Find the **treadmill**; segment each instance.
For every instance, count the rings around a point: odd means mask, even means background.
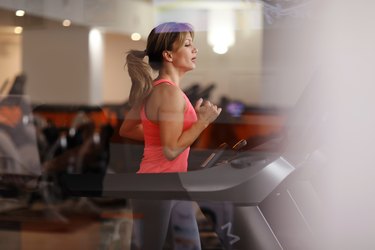
[[[325,155],[321,139],[324,134],[327,114],[319,108],[312,108],[315,103],[314,99],[320,88],[315,84],[309,84],[297,104],[291,115],[288,126],[288,133],[284,138],[269,142],[251,150],[239,153],[234,157],[225,161],[219,161],[224,149],[220,148],[209,157],[212,166],[200,170],[183,173],[167,173],[149,174],[121,173],[100,175],[88,174],[63,175],[64,190],[70,195],[75,196],[125,198],[137,199],[186,200],[213,202],[230,202],[233,206],[232,220],[220,227],[226,236],[226,249],[264,249],[268,250],[279,249],[322,249],[323,245],[321,238],[321,198],[317,188],[320,184],[320,174],[325,168]],[[275,144],[282,150],[268,152],[267,147]]]

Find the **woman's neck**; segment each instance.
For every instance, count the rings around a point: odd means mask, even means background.
[[[180,81],[182,77],[179,73],[173,70],[168,70],[168,68],[164,68],[160,70],[159,73],[158,78],[157,76],[156,80],[162,79],[166,79],[173,82],[178,86],[179,86]]]

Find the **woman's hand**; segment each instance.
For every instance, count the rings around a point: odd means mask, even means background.
[[[200,122],[204,124],[206,128],[210,123],[212,123],[218,117],[222,110],[222,108],[218,108],[217,106],[213,104],[209,101],[203,101],[203,99],[201,98],[196,102],[195,106],[195,110],[197,114],[198,118],[198,122]]]

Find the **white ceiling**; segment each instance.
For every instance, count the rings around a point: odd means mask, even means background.
[[[296,5],[314,0],[31,0],[0,0],[0,8],[13,11],[17,9],[24,9],[27,14],[44,18],[44,19],[60,21],[66,19],[70,19],[73,24],[99,28],[106,30],[127,33],[139,32],[142,35],[147,35],[150,29],[157,23],[168,20],[191,22],[197,30],[207,30],[205,17],[208,10],[222,8],[226,9],[247,10],[254,8],[255,5],[262,5],[264,9],[264,13],[266,20],[270,20],[274,17],[280,16],[295,12]],[[17,22],[14,16],[8,17],[5,26]],[[0,25],[4,25],[4,15],[0,14]]]
[[[50,20],[61,21],[65,19],[71,20],[73,24],[78,25],[101,28],[105,30],[117,30],[126,33],[134,32],[136,28],[141,33],[145,30],[149,31],[153,18],[153,5],[148,1],[136,0],[31,0],[0,0],[0,8],[13,11],[18,9],[22,9],[26,11],[26,15],[30,15],[44,18]]]
[[[148,32],[158,19],[157,15],[159,11],[166,13],[173,9],[186,10],[186,19],[189,15],[188,10],[219,8],[242,8],[247,1],[239,0],[177,0],[143,0],[51,0],[0,0],[0,8],[11,10],[23,9],[28,14],[42,17],[53,20],[59,20],[69,19],[75,24],[106,29],[112,29],[128,33],[134,32],[136,28],[141,33]]]

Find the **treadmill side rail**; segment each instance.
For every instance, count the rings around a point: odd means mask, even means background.
[[[295,168],[283,158],[280,157],[275,160],[267,164],[257,164],[241,169],[231,167],[230,164],[225,164],[204,170],[181,173],[147,174],[107,174],[104,178],[102,195],[108,197],[115,197],[141,199],[169,199],[184,200],[207,201],[229,201],[238,204],[257,205],[271,193]]]
[[[187,193],[189,194],[190,200],[219,201],[229,201],[234,204],[243,205],[252,205],[256,206],[261,202],[284,180],[296,169],[283,157],[279,157],[274,160],[265,164],[263,163],[258,163],[248,167],[240,169],[234,168],[229,165],[220,166],[209,169],[204,173],[201,171],[195,171],[201,173],[188,174],[190,173],[180,173],[180,179],[182,184]]]

